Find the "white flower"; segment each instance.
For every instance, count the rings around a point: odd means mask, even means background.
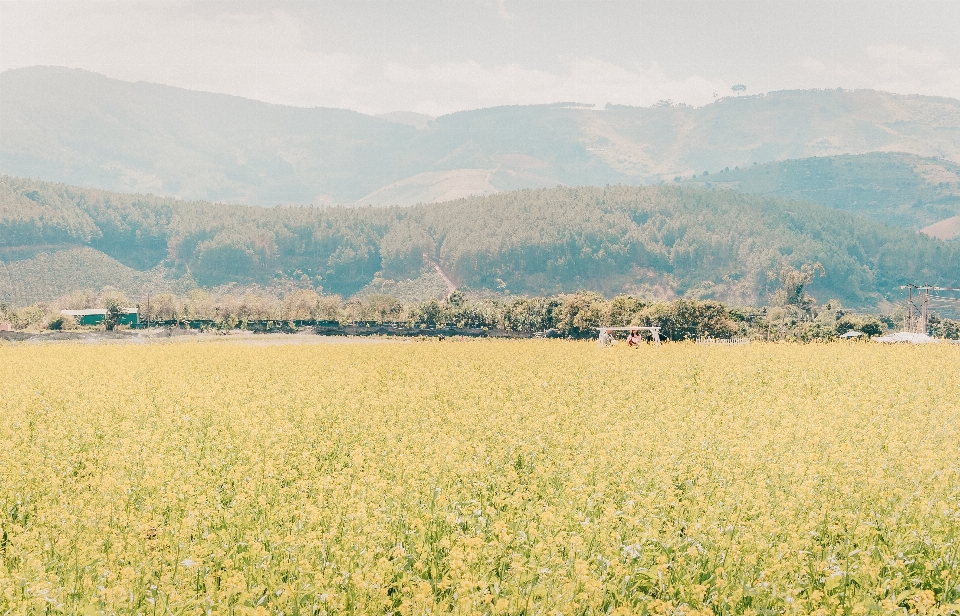
[[[622,550],[623,554],[629,558],[634,559],[639,558],[642,554],[642,546],[639,544],[632,544],[623,546]]]

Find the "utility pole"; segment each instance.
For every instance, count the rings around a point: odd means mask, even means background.
[[[914,333],[928,335],[930,311],[930,293],[932,290],[939,291],[960,291],[960,289],[933,286],[929,284],[920,285],[910,284],[901,286],[901,289],[908,289],[906,321],[904,327],[904,331]],[[915,288],[919,294],[920,305],[918,308],[913,301],[913,291]],[[935,296],[935,298],[940,298],[940,296]]]
[[[917,285],[911,284],[901,286],[901,289],[906,288],[908,292],[906,304],[907,312],[904,328],[905,332],[925,334],[927,330],[929,289],[933,288],[928,285]],[[913,292],[915,288],[920,293],[921,306],[919,309],[913,302]]]
[[[913,310],[912,293],[914,285],[910,284],[911,285],[907,285],[908,292],[907,305],[907,312],[905,324],[905,331],[909,332],[913,332]]]
[[[926,335],[928,332],[928,311],[930,286],[928,285],[922,287],[921,304],[921,310],[920,325],[917,332],[918,333]]]

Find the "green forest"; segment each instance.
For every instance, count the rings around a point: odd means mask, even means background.
[[[910,282],[956,285],[960,276],[960,244],[929,238],[828,207],[786,199],[683,186],[620,186],[523,190],[406,208],[288,207],[265,208],[116,193],[4,176],[0,178],[0,265],[13,272],[19,263],[35,262],[63,250],[94,249],[136,272],[160,272],[168,280],[188,280],[201,287],[235,284],[266,284],[281,278],[346,298],[377,280],[412,280],[437,267],[458,287],[507,295],[549,295],[587,290],[609,297],[622,293],[651,298],[714,299],[742,305],[762,305],[777,287],[776,274],[784,267],[819,262],[825,272],[809,288],[821,302],[833,298],[851,306],[874,306],[885,298],[899,298],[898,285]],[[96,287],[114,284],[106,275]],[[81,276],[81,272],[65,272],[59,276]],[[7,296],[7,303],[27,303]]]
[[[784,160],[732,169],[726,168],[717,173],[703,173],[692,178],[676,178],[686,184],[709,188],[726,188],[748,193],[783,197],[823,204],[894,226],[910,229],[918,229],[947,218],[960,215],[960,165],[938,158],[926,158],[904,153],[879,152],[866,154]]]

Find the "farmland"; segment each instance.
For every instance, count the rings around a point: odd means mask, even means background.
[[[740,347],[704,347],[682,342],[634,349],[564,341],[450,341],[387,344],[254,346],[215,342],[132,345],[0,345],[0,613],[136,613],[575,614],[951,614],[960,609],[960,346],[890,347],[871,344],[756,344]]]

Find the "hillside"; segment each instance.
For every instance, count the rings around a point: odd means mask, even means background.
[[[440,269],[458,285],[500,293],[541,294],[590,289],[610,295],[625,292],[651,297],[698,297],[750,304],[763,302],[776,285],[775,274],[785,265],[821,262],[827,274],[810,289],[819,299],[838,298],[848,305],[874,305],[883,298],[898,296],[897,285],[918,280],[956,286],[960,278],[960,245],[942,242],[819,205],[783,199],[673,186],[531,189],[406,208],[264,208],[115,193],[2,176],[0,180],[0,255],[8,281],[0,287],[0,300],[13,303],[55,297],[68,288],[110,285],[145,291],[147,278],[157,285],[267,284],[279,277],[347,296],[364,289],[384,288]],[[107,255],[100,265],[90,258],[71,273],[62,252],[82,249]],[[45,282],[29,296],[15,294],[28,283],[15,281],[16,271]],[[58,263],[56,271],[44,277],[35,272],[44,264]]]
[[[460,112],[432,119],[414,114],[386,114],[381,118],[339,109],[283,107],[240,98],[145,83],[127,83],[80,70],[35,66],[0,73],[0,172],[113,190],[262,205],[290,203],[395,204],[445,200],[448,196],[561,185],[638,184],[793,158],[896,151],[960,162],[960,100],[865,91],[782,91],[760,96],[727,97],[702,108],[680,106],[587,108],[564,104],[502,107]]]
[[[921,229],[921,232],[928,236],[943,240],[948,240],[960,237],[960,215],[945,219]]]
[[[960,215],[960,165],[943,159],[926,158],[900,153],[872,153],[861,155],[848,155],[789,160],[724,170],[683,180],[685,185],[733,189],[748,193],[789,198],[823,204],[897,227],[919,230],[944,220]],[[941,224],[943,230],[938,236],[936,230],[930,234],[947,240],[953,226]]]
[[[123,264],[100,251],[86,246],[57,246],[18,255],[21,259],[10,259],[10,255],[0,253],[0,303],[17,306],[53,299],[79,290],[92,289],[100,290],[108,286],[120,289],[132,297],[141,297],[148,292],[156,293],[162,291],[185,292],[194,286],[189,279],[178,278],[165,270],[164,266],[158,266],[147,271],[138,271]]]

